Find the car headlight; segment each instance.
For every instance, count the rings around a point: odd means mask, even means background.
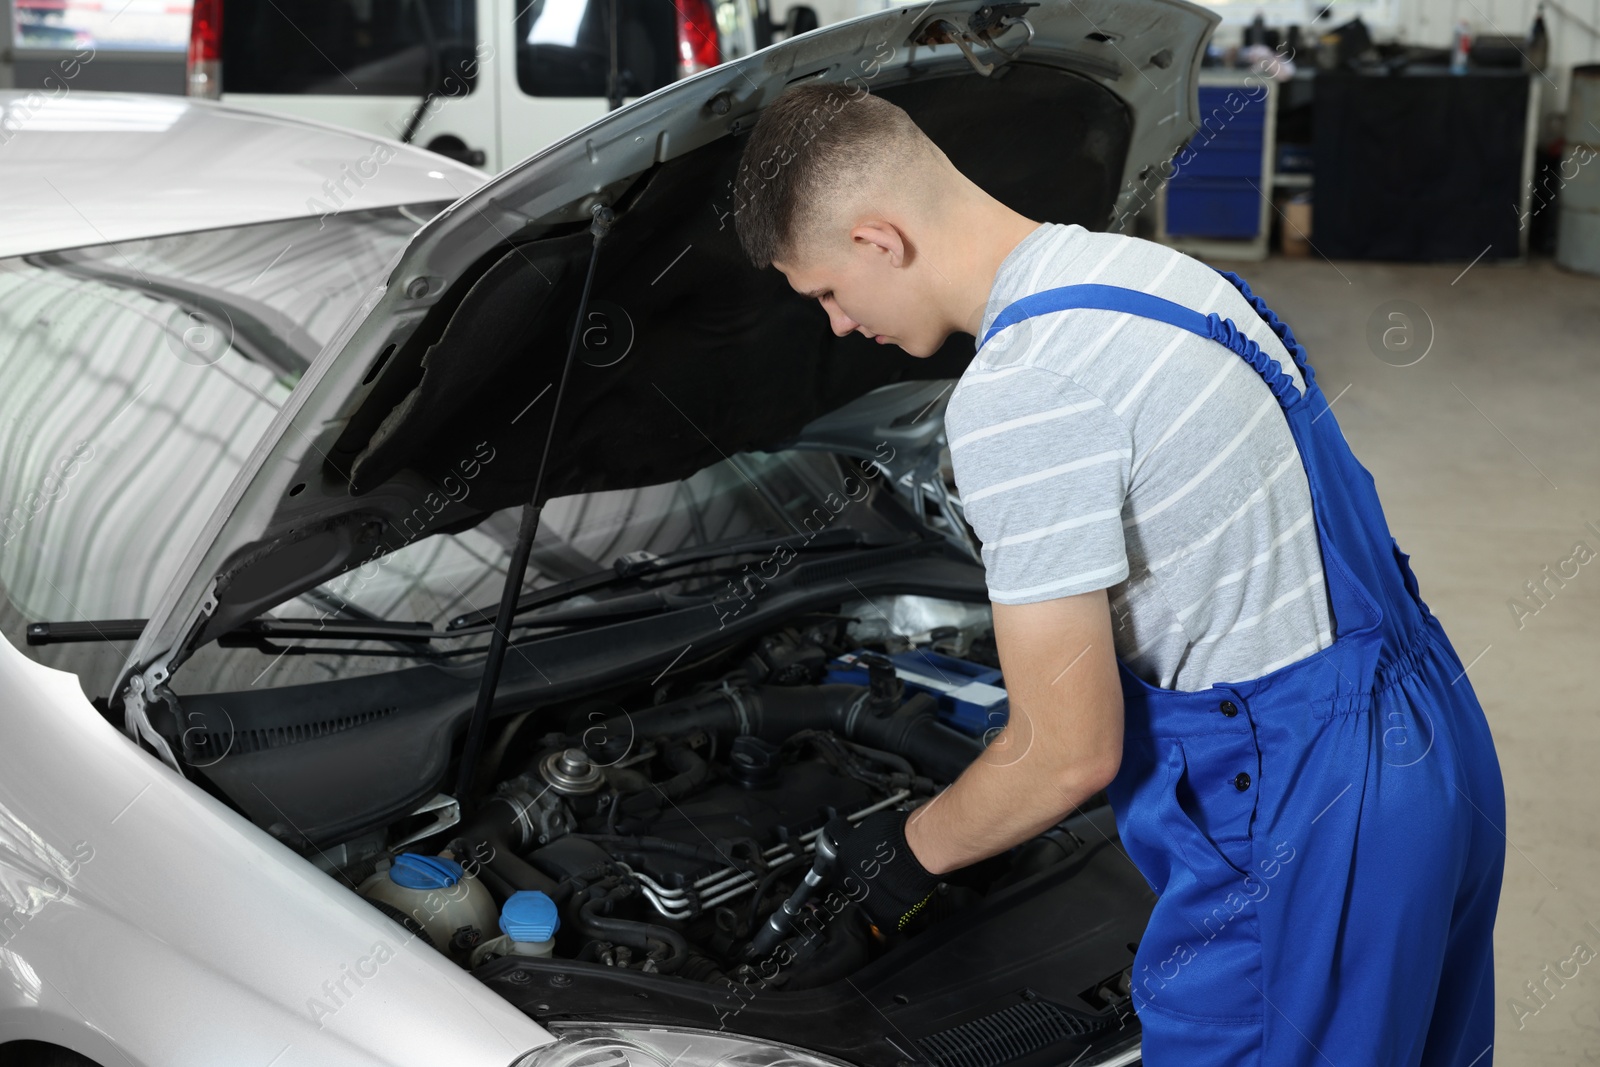
[[[512,1067],[850,1067],[840,1061],[780,1043],[714,1031],[618,1024],[564,1024],[557,1022],[547,1026],[559,1039],[518,1060]]]

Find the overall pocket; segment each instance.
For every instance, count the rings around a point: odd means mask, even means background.
[[[1163,826],[1201,885],[1216,886],[1242,881],[1249,876],[1253,847],[1252,828],[1259,785],[1260,762],[1253,740],[1244,734],[1198,739],[1171,740],[1167,759],[1174,771],[1170,795],[1163,798]]]
[[[1229,781],[1215,781],[1215,767],[1232,766],[1255,746],[1250,735],[1229,734],[1224,737],[1152,739],[1145,750],[1153,761],[1130,800],[1130,829],[1139,839],[1126,841],[1131,855],[1142,856],[1161,877],[1157,902],[1135,954],[1133,990],[1136,1008],[1148,1027],[1168,1031],[1180,1021],[1207,1025],[1259,1025],[1262,1015],[1260,926],[1255,904],[1262,898],[1260,880],[1249,878],[1253,844],[1248,834],[1253,803]],[[1240,799],[1218,804],[1217,787],[1239,794]],[[1192,1036],[1178,1035],[1174,1047],[1183,1046]]]
[[[1146,737],[1126,742],[1121,772],[1108,790],[1125,849],[1158,895],[1176,880],[1207,888],[1221,888],[1245,880],[1252,862],[1252,828],[1260,762],[1252,735],[1233,733],[1226,735],[1183,739]]]

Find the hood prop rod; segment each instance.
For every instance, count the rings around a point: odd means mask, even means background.
[[[476,773],[522,585],[542,512],[542,491],[547,462],[552,447],[564,395],[582,333],[602,240],[609,232],[614,217],[610,207],[598,203],[591,208],[593,244],[564,363],[554,401],[544,448],[537,465],[532,497],[524,506],[504,584],[477,696],[462,752],[454,795],[464,814],[470,808],[470,791]]]

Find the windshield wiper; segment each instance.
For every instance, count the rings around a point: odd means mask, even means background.
[[[298,639],[328,639],[424,642],[438,638],[461,636],[434,631],[426,622],[394,622],[378,619],[290,619],[256,618],[218,637],[220,646],[249,646],[269,637],[292,637]],[[147,623],[146,619],[39,622],[27,624],[26,642],[31,646],[99,641],[137,640]]]
[[[879,547],[897,542],[875,540],[859,530],[840,528],[811,535],[799,534],[761,538],[741,538],[697,546],[662,555],[639,551],[618,557],[610,568],[552,585],[525,595],[518,601],[514,612],[518,615],[586,593],[653,575],[684,566],[733,556],[772,553],[787,547],[795,552],[864,547]],[[452,619],[445,628],[450,631],[488,624],[494,620],[497,609],[494,605],[471,610]]]
[[[516,608],[517,616],[587,593],[696,563],[734,556],[777,552],[786,547],[798,552],[861,547],[877,548],[900,543],[873,539],[858,530],[840,528],[815,534],[733,539],[697,546],[662,555],[636,551],[616,558],[613,567],[540,589],[521,598]],[[323,639],[374,640],[411,643],[464,637],[488,630],[495,617],[496,607],[474,609],[453,618],[441,632],[428,623],[384,620],[331,597],[322,601],[344,614],[360,617],[288,619],[257,617],[218,637],[222,647],[256,647],[268,639],[319,640]],[[515,621],[514,628],[553,627],[619,619],[703,602],[704,598],[652,591],[615,597]],[[147,622],[146,618],[86,621],[46,621],[27,624],[26,639],[29,646],[86,642],[138,640]]]
[[[217,637],[218,647],[242,647],[277,652],[284,646],[269,643],[276,640],[301,641],[383,641],[399,646],[443,640],[457,640],[489,632],[489,623],[438,630],[426,622],[389,621],[374,617],[353,619],[257,617]],[[616,621],[704,603],[710,597],[679,595],[653,591],[610,598],[596,603],[576,605],[516,621],[516,629],[551,628]],[[27,624],[26,641],[31,646],[102,641],[135,641],[141,634],[148,619],[38,622]],[[381,654],[377,650],[355,649],[354,654]],[[410,649],[399,648],[400,654],[415,655]]]
[[[117,619],[115,620],[38,622],[29,623],[26,628],[26,643],[31,646],[99,641],[129,641],[138,639],[147,624],[148,619]]]
[[[397,643],[425,643],[438,640],[458,640],[489,632],[490,624],[443,630],[433,629],[429,623],[299,618],[263,618],[252,620],[218,637],[218,645],[225,647],[255,647],[268,640],[379,640]],[[705,597],[676,596],[657,591],[650,591],[556,610],[519,621],[516,628],[551,628],[599,622],[606,622],[652,614],[672,608],[696,605],[705,602]]]
[[[617,557],[612,567],[540,589],[523,597],[515,608],[517,616],[590,592],[697,563],[743,555],[770,554],[786,548],[798,553],[857,548],[881,549],[919,544],[915,538],[888,540],[870,537],[857,529],[839,528],[811,535],[799,534],[761,538],[735,538],[660,555],[640,551]],[[218,637],[220,647],[253,647],[279,651],[281,646],[263,643],[275,640],[365,640],[424,644],[436,640],[461,638],[488,632],[497,610],[493,607],[474,609],[452,619],[442,631],[425,622],[390,621],[373,616],[351,604],[328,597],[327,604],[354,618],[255,618]],[[558,627],[619,620],[703,603],[708,597],[651,591],[614,597],[516,620],[514,629]],[[35,622],[27,625],[26,640],[29,646],[88,642],[138,640],[148,619],[119,619],[115,620]]]

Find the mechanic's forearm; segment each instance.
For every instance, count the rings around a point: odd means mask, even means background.
[[[912,814],[906,828],[907,842],[923,866],[934,874],[946,873],[999,853],[1027,840],[1057,824],[1076,807],[1105,786],[1105,761],[1100,758],[1069,760],[1059,765],[1025,755],[1013,762],[988,758],[986,753],[939,796]],[[1014,752],[1027,742],[1006,735],[1013,732],[1010,726],[993,743],[990,752]]]
[[[1010,701],[1009,725],[943,794],[911,815],[905,832],[912,852],[929,872],[942,874],[1003,851],[1049,828],[1113,779],[1120,763],[1123,734],[1123,699],[1119,671],[1113,650],[1107,597],[1104,590],[1051,601],[1016,606],[994,605],[995,636]]]

